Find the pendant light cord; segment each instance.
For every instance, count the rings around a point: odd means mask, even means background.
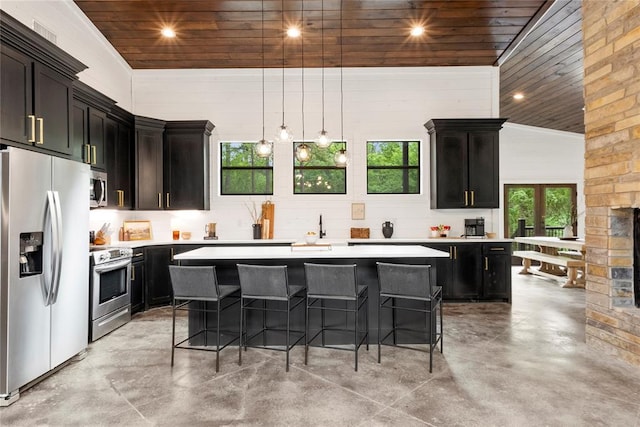
[[[322,0],[321,3],[321,56],[322,56],[321,60],[322,74],[321,78],[322,100],[322,127],[321,131],[324,132],[325,130],[325,78],[324,46],[324,0]]]
[[[343,92],[343,0],[340,0],[340,82],[341,114],[341,139],[344,148],[346,145],[344,139],[343,128],[344,116],[343,107],[344,109]]]
[[[305,104],[304,83],[304,35],[303,31],[304,29],[304,1],[301,1],[301,55],[301,87],[302,93],[301,97],[302,103],[302,107],[301,111],[302,117],[302,143],[305,144],[305,113],[304,108]]]
[[[261,0],[261,29],[262,51],[262,140],[265,141],[265,51],[264,28],[264,0]]]
[[[285,40],[286,40],[284,28],[284,0],[281,0],[281,22],[282,44],[282,127],[286,126],[285,125]]]

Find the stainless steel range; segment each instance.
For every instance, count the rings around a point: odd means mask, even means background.
[[[131,298],[130,291],[132,248],[111,248],[91,252],[90,287],[90,303],[89,340],[94,341],[128,322],[131,318]]]

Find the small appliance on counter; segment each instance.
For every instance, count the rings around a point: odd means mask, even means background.
[[[205,236],[202,238],[205,240],[217,240],[218,238],[217,234],[216,233],[216,223],[209,223],[205,225]]]
[[[485,238],[485,221],[483,217],[477,217],[479,218],[465,219],[465,232],[464,237],[469,238]]]

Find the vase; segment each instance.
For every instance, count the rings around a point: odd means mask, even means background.
[[[563,229],[563,237],[567,238],[569,237],[573,237],[573,227],[570,225],[566,225]]]
[[[254,224],[252,225],[253,229],[253,239],[261,239],[262,237],[262,225],[260,224]]]
[[[393,232],[393,223],[389,222],[391,221],[387,221],[382,224],[382,231],[383,235],[385,238],[389,238],[392,236]]]

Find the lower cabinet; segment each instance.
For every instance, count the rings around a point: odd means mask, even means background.
[[[511,253],[510,243],[427,243],[422,245],[449,253],[449,258],[438,259],[436,265],[438,285],[443,286],[443,297],[448,300],[502,300],[510,302],[511,298],[511,267],[510,263]]]
[[[135,249],[133,252],[132,266],[131,271],[131,308],[132,314],[145,310],[145,288],[146,284],[145,279],[145,268],[144,249]]]
[[[145,248],[145,279],[146,283],[145,302],[145,308],[150,308],[170,304],[172,296],[172,291],[169,274],[168,266],[173,260],[173,250],[172,246],[154,246]]]

